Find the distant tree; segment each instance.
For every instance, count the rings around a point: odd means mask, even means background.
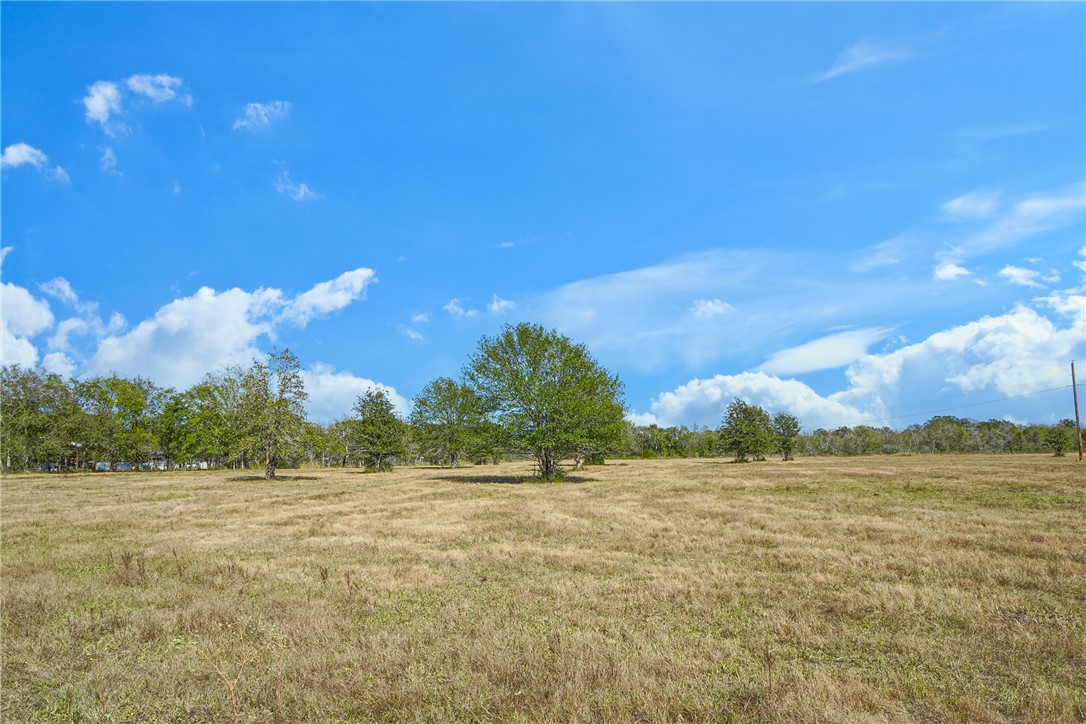
[[[745,462],[749,459],[762,460],[773,444],[773,431],[771,419],[768,413],[762,408],[735,398],[726,409],[724,418],[718,433],[720,444],[723,450],[733,453],[737,462]]]
[[[1044,435],[1045,443],[1049,449],[1053,450],[1056,457],[1063,457],[1067,451],[1071,448],[1074,443],[1074,430],[1072,421],[1072,427],[1062,424],[1058,424],[1047,429]]]
[[[353,427],[354,445],[367,468],[378,470],[387,470],[392,468],[391,461],[398,458],[402,459],[407,451],[407,425],[397,416],[392,402],[385,390],[378,388],[371,388],[357,399],[353,409],[358,418]]]
[[[523,323],[516,326],[506,326],[498,336],[481,338],[477,352],[470,360],[465,370],[466,381],[482,401],[488,415],[511,445],[532,455],[537,463],[540,475],[547,480],[557,477],[561,460],[574,457],[599,459],[606,451],[621,447],[625,437],[623,386],[619,379],[597,363],[583,345],[575,344],[558,332],[545,330],[542,326]]]
[[[426,458],[447,461],[450,467],[456,467],[462,454],[468,453],[477,447],[486,422],[482,401],[469,386],[445,377],[430,381],[413,401],[411,423],[416,434],[416,440]]]
[[[772,424],[776,446],[786,461],[793,459],[793,455],[800,430],[800,423],[796,417],[788,413],[778,412],[772,417]]]
[[[56,374],[47,372],[41,368],[7,365],[0,368],[0,423],[2,430],[3,469],[8,470],[24,470],[43,463],[63,468],[67,461],[75,459],[76,465],[83,449],[86,421],[78,402],[73,384]]]
[[[280,461],[298,453],[305,430],[305,418],[304,403],[307,398],[298,359],[288,348],[282,351],[268,354],[267,361],[255,360],[241,379],[240,419],[244,429],[246,443],[264,458],[266,479],[273,479]]]

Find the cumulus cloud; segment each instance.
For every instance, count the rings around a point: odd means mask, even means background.
[[[174,300],[124,334],[110,335],[101,340],[86,369],[93,374],[113,370],[122,374],[150,376],[161,383],[181,388],[191,385],[205,374],[225,365],[245,365],[260,354],[258,342],[273,336],[277,325],[287,322],[302,326],[315,317],[331,313],[362,297],[364,289],[374,278],[371,269],[357,269],[329,282],[324,282],[293,298],[274,288],[260,288],[252,292],[236,288],[220,292],[204,286],[191,296]]]
[[[305,326],[314,316],[323,316],[346,307],[355,300],[365,298],[365,290],[368,285],[377,281],[374,270],[366,268],[359,268],[344,273],[335,279],[319,283],[309,290],[299,295],[287,305],[281,317],[299,326]]]
[[[986,409],[1039,421],[1067,416],[1049,406],[1050,401],[1032,394],[1066,383],[1066,361],[1084,355],[1082,330],[1086,324],[1086,295],[1062,292],[1035,300],[1034,306],[1020,305],[1007,313],[956,326],[890,352],[864,355],[847,368],[844,389],[824,396],[802,381],[781,378],[761,371],[692,380],[672,391],[662,393],[650,406],[652,416],[664,425],[694,424],[718,425],[725,406],[736,397],[773,411],[787,411],[799,417],[805,429],[861,424],[882,425],[908,418],[903,423],[916,422],[944,410],[1002,399],[1002,405]],[[975,408],[983,416],[985,408]]]
[[[1008,265],[999,271],[999,275],[1011,283],[1022,286],[1039,289],[1044,288],[1044,285],[1040,283],[1041,273],[1037,271],[1011,265]]]
[[[330,365],[318,363],[303,371],[302,376],[308,396],[306,404],[307,412],[311,420],[322,423],[328,423],[350,415],[358,397],[373,389],[384,390],[393,404],[396,413],[405,418],[410,412],[410,403],[392,387],[366,378],[358,377],[349,372],[337,371]]]
[[[695,379],[670,392],[664,392],[651,405],[652,414],[662,425],[699,424],[714,426],[719,425],[726,407],[732,400],[737,398],[762,407],[771,412],[787,412],[796,416],[806,428],[861,424],[866,418],[864,411],[832,399],[821,396],[805,383],[792,379],[784,379],[762,372],[746,372],[735,375],[717,375],[709,379]]]
[[[125,88],[137,97],[149,100],[155,104],[171,101],[177,101],[187,106],[192,106],[192,95],[177,92],[183,84],[183,79],[165,74],[134,74],[122,83],[108,80],[100,80],[88,87],[87,94],[83,99],[86,121],[99,124],[103,131],[114,138],[123,138],[131,133],[131,128],[115,118],[124,114]]]
[[[504,299],[495,294],[494,294],[491,301],[488,305],[488,310],[494,314],[502,314],[511,311],[517,307],[516,302]]]
[[[474,317],[478,315],[478,310],[464,307],[462,301],[458,298],[453,298],[442,308],[454,319],[458,319],[466,317]]]
[[[38,360],[38,350],[31,338],[52,327],[54,323],[54,316],[47,301],[37,299],[25,288],[6,282],[0,285],[0,363],[5,365],[12,364],[24,366],[34,366]]]
[[[289,113],[292,107],[290,102],[277,100],[266,103],[250,103],[246,105],[243,117],[235,120],[232,126],[232,130],[245,130],[254,131],[268,126],[274,120],[285,118]]]
[[[70,179],[66,171],[58,165],[49,168],[49,158],[45,153],[38,149],[25,143],[20,142],[7,146],[0,157],[0,168],[15,168],[26,165],[32,166],[48,178],[63,183],[68,183]]]
[[[122,113],[122,91],[117,83],[110,81],[98,81],[88,87],[87,95],[82,99],[86,110],[85,115],[87,122],[97,122],[108,135],[117,137],[126,135],[131,131],[125,124],[111,120],[111,116]]]
[[[305,183],[298,182],[291,179],[288,171],[284,170],[276,178],[274,182],[274,187],[279,193],[288,197],[295,201],[303,201],[309,199],[316,198],[316,193],[311,190]]]
[[[855,361],[867,353],[868,348],[876,342],[886,337],[893,329],[887,328],[870,328],[839,332],[787,349],[773,353],[768,360],[756,369],[775,375],[792,375],[843,367]]]

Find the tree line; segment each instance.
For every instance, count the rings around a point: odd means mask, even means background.
[[[262,467],[266,478],[273,478],[278,467],[299,465],[358,466],[381,471],[399,463],[425,461],[456,466],[463,460],[478,462],[516,456],[535,459],[539,475],[548,479],[560,475],[560,462],[594,462],[621,449],[626,430],[622,383],[593,359],[585,347],[537,325],[506,326],[498,336],[482,338],[459,380],[444,377],[431,381],[414,400],[408,419],[400,418],[387,392],[375,387],[356,398],[351,414],[326,426],[306,420],[304,405],[307,398],[298,358],[288,350],[274,352],[246,367],[225,366],[184,391],[161,387],[149,379],[112,374],[83,380],[66,379],[42,369],[7,366],[0,369],[0,411],[2,415],[2,463],[4,470],[138,469],[194,466],[245,469]]]
[[[737,461],[759,460],[778,453],[786,461],[796,455],[856,455],[913,452],[1063,452],[1073,447],[1075,427],[1069,419],[1052,426],[1022,425],[996,419],[983,422],[944,416],[899,430],[861,425],[802,433],[799,420],[786,412],[772,413],[739,399],[730,402],[717,429],[634,425],[625,421],[622,381],[598,364],[584,346],[535,324],[508,325],[495,337],[483,337],[458,379],[442,377],[429,382],[414,400],[406,420],[397,414],[389,394],[377,387],[358,396],[349,415],[325,426],[305,419],[306,394],[299,360],[288,350],[273,352],[247,366],[225,366],[184,391],[162,387],[147,378],[111,375],[69,380],[40,368],[0,367],[0,413],[2,417],[2,464],[4,471],[202,467],[260,469],[271,479],[278,468],[302,465],[359,466],[378,471],[407,461],[454,466],[516,457],[533,459],[542,478],[559,477],[563,461],[578,466],[602,462],[605,457],[712,457],[730,454]]]

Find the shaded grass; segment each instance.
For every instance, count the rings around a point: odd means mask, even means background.
[[[305,471],[304,479],[239,479],[211,472],[6,477],[2,488],[2,720],[15,720],[420,720],[1086,720],[1086,483],[1073,461],[1039,456],[917,456],[775,462],[737,466],[718,460],[620,462],[594,468],[576,484],[508,484],[530,477],[530,465],[458,469],[416,468],[363,476],[352,470]]]

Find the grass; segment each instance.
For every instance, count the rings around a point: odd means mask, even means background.
[[[721,460],[621,461],[580,471],[562,484],[531,482],[529,463],[461,469],[409,468],[368,476],[354,470],[313,470],[272,482],[211,472],[6,476],[2,486],[2,643],[0,719],[74,721],[677,720],[1086,721],[1086,477],[1075,459],[1038,456],[919,456],[820,459],[736,465]]]

